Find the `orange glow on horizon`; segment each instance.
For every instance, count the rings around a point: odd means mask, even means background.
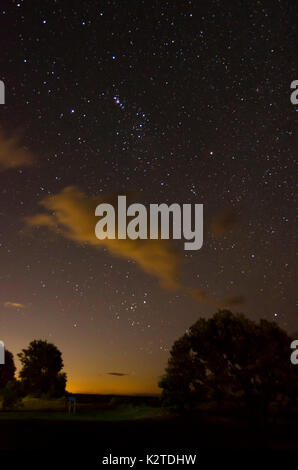
[[[92,380],[88,381],[81,379],[68,380],[66,386],[66,390],[71,393],[93,394],[129,395],[141,395],[160,394],[160,388],[153,382],[150,384],[132,380],[132,377],[116,377],[111,376],[107,377],[102,377],[101,380]]]

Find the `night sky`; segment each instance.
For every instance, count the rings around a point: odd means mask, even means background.
[[[0,78],[5,83],[6,103],[0,107],[0,338],[15,355],[33,339],[45,339],[56,344],[62,352],[68,379],[67,390],[74,392],[125,393],[158,393],[157,382],[165,367],[173,341],[200,317],[209,317],[220,307],[245,313],[249,318],[275,320],[290,333],[298,330],[295,293],[295,194],[298,110],[290,101],[290,83],[298,78],[297,61],[297,2],[283,1],[101,1],[24,1],[0,1]],[[119,194],[127,194],[133,203],[204,203],[204,245],[199,251],[183,251],[183,241],[136,241],[132,243],[101,243],[95,237],[95,201],[109,201]]]

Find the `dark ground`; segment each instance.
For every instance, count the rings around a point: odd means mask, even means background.
[[[16,464],[17,468],[88,469],[107,468],[101,463],[103,457],[111,454],[115,456],[137,456],[146,460],[146,454],[197,454],[196,464],[182,467],[208,468],[212,469],[219,465],[239,469],[248,466],[253,469],[266,468],[286,468],[290,465],[296,467],[298,462],[298,414],[289,414],[270,423],[266,430],[259,428],[246,414],[242,414],[237,409],[226,411],[219,416],[214,410],[199,410],[183,416],[175,416],[164,414],[158,397],[124,397],[77,395],[78,407],[76,415],[69,415],[64,408],[57,410],[47,408],[49,402],[43,402],[43,409],[31,411],[24,408],[18,411],[0,412],[0,469]],[[137,462],[133,468],[145,467],[143,463]],[[126,464],[119,468],[129,468]],[[144,411],[148,417],[144,420]],[[145,465],[149,469],[153,466]]]
[[[226,464],[230,468],[240,468],[249,463],[254,468],[260,468],[260,464],[270,464],[270,468],[285,468],[293,463],[298,463],[298,441],[296,432],[290,424],[280,425],[266,432],[251,430],[246,426],[232,425],[218,421],[208,422],[193,415],[192,416],[145,420],[110,422],[38,420],[28,420],[0,419],[0,444],[2,463],[7,459],[11,465],[16,461],[22,465],[25,461],[40,468],[46,468],[45,463],[50,464],[51,468],[75,468],[79,467],[89,469],[107,467],[100,463],[103,456],[110,454],[125,456],[145,456],[145,454],[183,454],[194,453],[198,454],[196,468],[212,468],[216,464]],[[138,463],[134,468],[138,468],[143,465]],[[72,466],[65,467],[64,462]],[[120,468],[129,468],[123,464]]]

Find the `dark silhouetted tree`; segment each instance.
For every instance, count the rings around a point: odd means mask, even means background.
[[[231,399],[244,403],[251,410],[257,410],[258,417],[266,422],[268,407],[274,402],[285,406],[297,400],[298,384],[298,367],[290,363],[290,349],[291,337],[275,323],[263,320],[257,323],[250,320],[241,314],[234,314],[226,309],[218,312],[210,319],[201,318],[192,326],[184,336],[174,343],[170,356],[166,373],[158,385],[162,388],[162,397],[165,405],[188,408],[197,403],[200,399],[216,400],[219,407],[223,401]]]
[[[24,393],[39,396],[43,394],[47,394],[51,396],[61,396],[65,394],[66,378],[66,374],[60,371],[63,367],[62,354],[55,345],[42,340],[35,340],[30,343],[28,348],[23,350],[17,355],[20,359],[22,366],[20,373],[20,377]]]
[[[22,406],[22,399],[21,395],[19,391],[19,384],[20,383],[15,380],[11,380],[6,384],[5,388],[1,390],[2,400],[2,406],[3,410],[12,409]]]
[[[5,349],[5,364],[1,364],[0,367],[0,390],[6,386],[9,381],[13,381],[16,368],[15,367],[13,355],[12,353]]]

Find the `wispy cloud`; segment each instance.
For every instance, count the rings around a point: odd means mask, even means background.
[[[238,223],[238,218],[236,214],[232,211],[228,209],[225,209],[214,216],[211,222],[211,226],[210,226],[212,234],[217,238],[223,237],[228,232],[236,227]]]
[[[95,216],[95,207],[104,200],[97,198],[89,198],[77,187],[69,186],[59,193],[45,197],[40,203],[45,212],[24,218],[29,227],[46,227],[68,239],[80,244],[89,244],[95,248],[106,247],[112,255],[134,260],[139,267],[145,272],[156,277],[160,282],[162,286],[168,288],[179,289],[201,302],[220,307],[242,305],[244,301],[243,296],[227,297],[219,300],[214,298],[201,289],[191,289],[181,283],[180,278],[183,258],[180,252],[169,240],[132,239],[111,239],[99,240],[95,234],[95,226],[98,220]],[[222,227],[232,227],[232,220],[224,217],[221,223]],[[113,203],[113,202],[110,196],[103,201]]]
[[[66,188],[58,194],[49,196],[42,200],[41,205],[51,213],[43,213],[34,215],[25,219],[28,225],[33,227],[40,226],[45,226],[78,243],[91,245],[95,247],[105,246],[109,250],[111,254],[121,257],[134,260],[144,272],[157,277],[164,286],[175,288],[179,287],[178,277],[179,273],[179,268],[182,258],[176,249],[174,249],[170,241],[164,240],[152,240],[148,239],[144,240],[132,240],[128,238],[123,240],[112,239],[99,240],[95,235],[95,225],[98,220],[95,216],[95,208],[101,201],[97,198],[88,198],[77,187],[66,187]]]
[[[198,288],[190,289],[191,296],[197,300],[203,303],[211,305],[217,308],[232,307],[240,306],[244,304],[245,300],[244,296],[240,295],[231,296],[227,296],[220,299],[216,299],[215,297],[211,296],[202,289]]]
[[[14,308],[18,309],[25,308],[25,305],[21,303],[15,302],[8,301],[4,302],[4,307],[9,308]]]
[[[4,135],[4,133],[0,131],[0,171],[6,170],[12,168],[22,167],[27,166],[32,166],[35,160],[32,152],[25,147],[25,146],[21,144],[21,137],[18,133],[11,136]]]
[[[107,375],[117,376],[120,377],[130,375],[126,373],[114,372],[108,372]]]

